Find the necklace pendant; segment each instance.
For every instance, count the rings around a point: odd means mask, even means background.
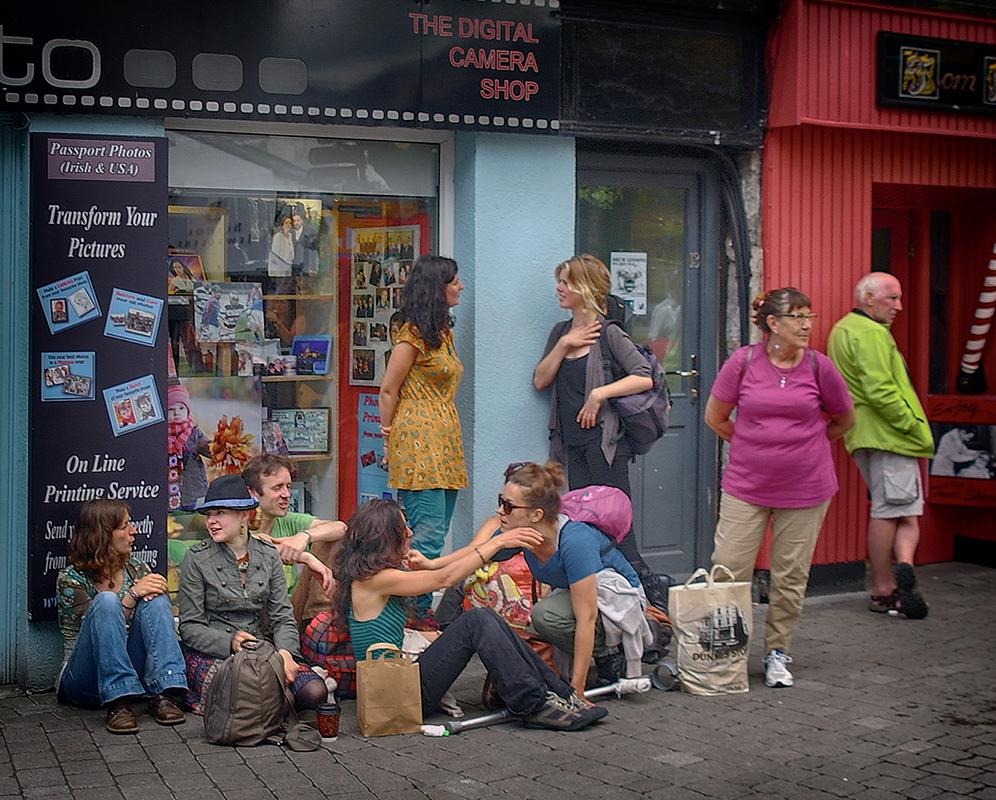
[[[781,376],[780,381],[780,388],[784,388],[786,383],[786,378],[785,376]]]

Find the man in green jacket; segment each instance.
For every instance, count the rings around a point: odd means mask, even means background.
[[[912,565],[919,538],[919,518],[923,512],[923,488],[919,459],[934,455],[934,441],[925,413],[913,387],[905,362],[889,329],[902,306],[900,281],[888,273],[874,272],[860,279],[855,290],[856,308],[835,324],[828,342],[828,353],[845,379],[853,398],[856,424],[843,435],[846,449],[852,455],[869,487],[871,510],[867,536],[872,586],[871,611],[917,619],[926,618],[929,608],[919,590]]]

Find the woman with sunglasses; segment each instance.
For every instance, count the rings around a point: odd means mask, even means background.
[[[754,321],[764,334],[764,342],[738,349],[723,365],[713,385],[703,421],[729,444],[729,461],[722,480],[722,495],[711,563],[728,566],[738,581],[749,581],[769,522],[772,530],[770,596],[765,639],[766,686],[791,687],[794,679],[787,667],[793,632],[800,616],[817,538],[830,502],[839,489],[830,444],[854,424],[853,402],[843,378],[829,358],[808,348],[814,319],[809,298],[797,289],[788,287],[761,294],[753,303]]]
[[[429,558],[439,557],[449,529],[458,490],[468,485],[460,422],[454,399],[464,370],[455,350],[451,309],[458,305],[464,285],[460,282],[457,264],[452,259],[426,254],[417,260],[402,292],[401,325],[395,337],[379,395],[380,418],[391,487],[396,488],[415,534],[414,545]],[[429,609],[431,598],[427,596],[416,601],[422,613]]]
[[[410,547],[412,532],[395,501],[375,499],[361,505],[350,520],[332,569],[339,583],[336,608],[340,621],[349,626],[356,661],[366,660],[368,647],[384,641],[401,648],[407,612],[404,600],[451,586],[491,560],[501,548],[529,548],[541,544],[536,531],[521,529],[504,533],[480,544],[468,546],[440,558],[430,559]],[[491,609],[477,608],[465,612],[419,655],[423,714],[438,711],[440,699],[476,653],[480,657],[504,703],[527,727],[575,731],[606,715],[605,709],[589,704],[558,676]]]
[[[554,273],[560,307],[571,312],[571,319],[556,324],[549,335],[542,359],[534,371],[534,387],[540,391],[551,387],[550,438],[550,460],[566,464],[570,490],[593,485],[609,485],[620,489],[630,496],[629,467],[631,451],[618,416],[609,400],[646,391],[653,387],[650,366],[621,326],[607,322],[607,297],[612,281],[606,265],[592,254],[577,255],[557,266]],[[634,535],[631,530],[619,546],[646,586],[649,599],[657,606],[666,608],[667,590],[640,556]]]
[[[505,535],[531,529],[540,535],[542,542],[522,552],[535,579],[553,586],[555,591],[532,607],[531,625],[539,636],[573,657],[571,684],[579,694],[585,690],[590,661],[594,657],[600,683],[613,683],[621,677],[639,676],[643,649],[652,639],[645,617],[646,598],[639,577],[612,539],[588,523],[571,521],[561,514],[561,496],[566,484],[562,466],[554,461],[543,465],[528,462],[511,464],[505,472],[506,482],[498,500],[498,535]],[[623,620],[637,634],[620,636],[621,645],[606,642],[606,622]],[[482,528],[475,540],[496,534]],[[512,556],[512,550],[499,553],[498,560]]]

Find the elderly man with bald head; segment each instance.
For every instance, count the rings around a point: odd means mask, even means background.
[[[854,458],[868,486],[871,499],[868,545],[872,587],[870,611],[915,619],[926,618],[929,608],[917,586],[913,562],[919,539],[919,518],[923,512],[923,489],[919,459],[934,455],[934,442],[928,422],[890,328],[902,306],[902,288],[898,279],[888,273],[874,272],[862,277],[855,289],[856,307],[836,324],[830,335],[827,351],[846,381],[854,401],[856,423],[844,436],[846,449]]]

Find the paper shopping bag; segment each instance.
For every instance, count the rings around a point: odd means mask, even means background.
[[[740,693],[748,691],[747,666],[752,619],[750,582],[716,582],[717,571],[724,571],[733,579],[733,573],[723,565],[715,565],[710,573],[703,569],[696,570],[683,585],[671,586],[669,592],[669,611],[676,640],[676,661],[682,690],[693,694],[710,695],[725,693]]]
[[[393,644],[377,643],[368,647],[366,660],[357,662],[357,722],[360,733],[367,737],[420,732],[422,722],[421,692],[419,665]]]

